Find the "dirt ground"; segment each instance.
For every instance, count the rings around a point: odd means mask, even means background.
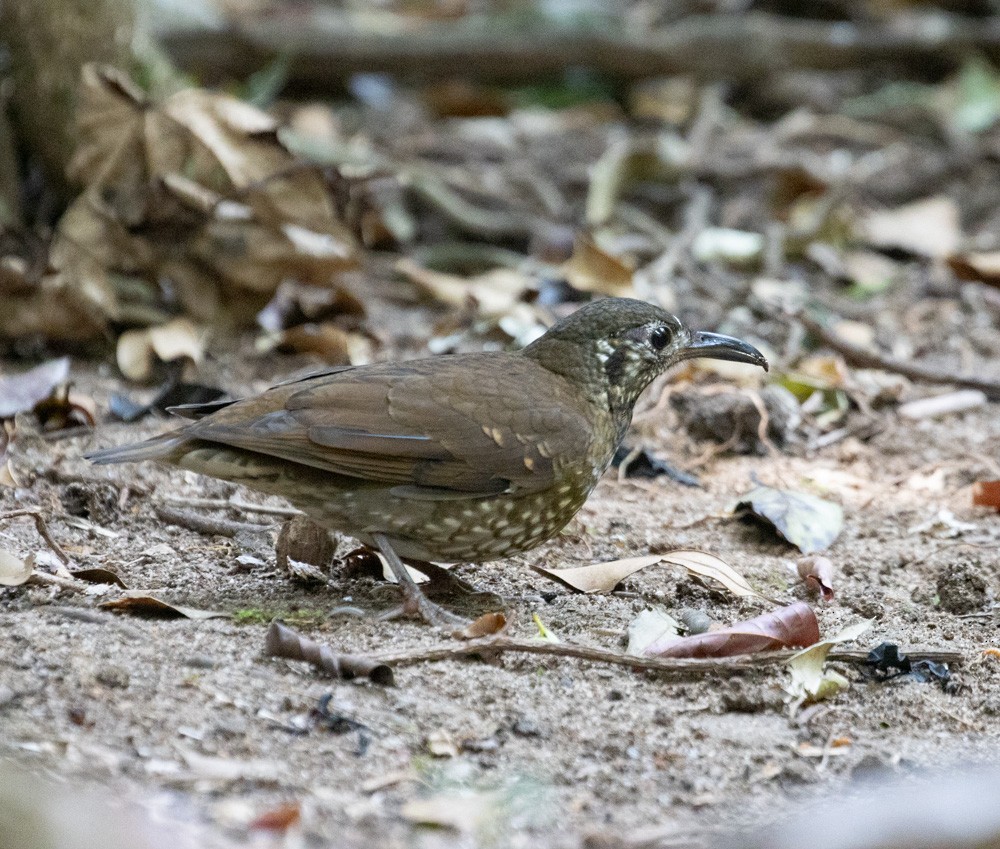
[[[764,592],[784,601],[810,598],[789,569],[795,551],[766,531],[726,517],[734,498],[752,487],[752,480],[821,493],[844,506],[847,525],[829,553],[837,568],[833,602],[813,601],[824,636],[866,617],[874,622],[857,649],[890,642],[961,651],[949,692],[932,683],[863,683],[854,667],[838,667],[855,682],[849,691],[792,719],[784,699],[785,670],[666,677],[560,658],[506,655],[492,662],[446,660],[398,669],[395,687],[331,680],[303,665],[263,657],[266,624],[275,615],[344,652],[375,653],[445,642],[424,624],[376,618],[395,603],[395,589],[366,577],[345,577],[335,561],[327,585],[300,583],[276,570],[272,532],[236,541],[172,526],[154,515],[154,504],[171,499],[227,498],[234,486],[155,466],[94,468],[81,453],[167,428],[169,423],[101,426],[93,435],[55,441],[19,436],[15,464],[31,486],[0,492],[0,512],[38,506],[77,566],[112,568],[132,589],[148,589],[170,602],[231,614],[226,620],[143,619],[102,611],[97,604],[120,593],[114,588],[86,596],[39,585],[0,589],[0,721],[9,792],[22,764],[71,788],[96,787],[99,799],[134,799],[171,835],[184,822],[200,846],[703,846],[728,831],[765,823],[872,775],[915,774],[953,764],[997,758],[1000,660],[982,652],[998,643],[993,608],[998,580],[998,515],[971,505],[970,484],[995,473],[1000,420],[995,403],[966,414],[912,424],[882,413],[879,432],[865,442],[850,437],[810,454],[798,449],[771,456],[716,456],[698,469],[704,488],[686,488],[665,479],[620,481],[610,473],[562,537],[527,555],[457,571],[502,597],[513,636],[535,636],[534,613],[562,640],[622,650],[628,624],[643,608],[700,609],[724,624],[765,610],[661,565],[635,574],[610,595],[581,596],[536,574],[528,565],[569,566],[683,547],[718,553]],[[706,448],[680,435],[670,409],[640,416],[634,437],[678,467],[689,467]],[[260,389],[289,365],[233,349],[210,366],[233,392]],[[118,383],[103,366],[74,361],[73,380],[103,406]],[[29,519],[0,524],[0,546],[23,555],[47,549]],[[285,833],[252,828],[255,819],[290,803],[300,807],[301,826]],[[945,509],[969,527],[918,529]],[[315,718],[322,698],[329,696],[326,720]],[[231,511],[230,519],[259,521],[244,511]]]

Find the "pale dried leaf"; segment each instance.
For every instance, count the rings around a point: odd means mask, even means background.
[[[462,639],[474,639],[499,633],[506,627],[507,621],[506,616],[501,612],[490,612],[482,615],[458,632],[456,636]]]
[[[665,562],[680,566],[695,575],[717,581],[734,594],[741,597],[751,597],[770,601],[754,589],[744,577],[720,558],[703,551],[693,550],[674,550],[661,555],[661,559]]]
[[[623,580],[636,572],[663,561],[663,555],[647,555],[567,569],[550,569],[538,566],[531,567],[536,571],[579,592],[590,594],[609,593]]]
[[[20,586],[26,582],[34,570],[34,566],[31,560],[24,560],[3,549],[0,549],[0,585],[7,586]]]
[[[739,515],[752,515],[772,525],[782,537],[806,554],[823,550],[830,546],[839,534],[843,526],[844,519],[842,507],[808,493],[781,490],[765,486],[760,486],[741,497],[733,509]]]
[[[838,644],[854,640],[869,629],[873,623],[869,620],[864,620],[846,628],[833,637],[816,643],[795,654],[788,662],[791,679],[786,689],[790,697],[793,712],[802,705],[828,698],[850,686],[848,680],[838,672],[825,669],[825,662],[831,648]]]
[[[575,240],[573,254],[562,266],[562,272],[567,282],[576,289],[583,291],[618,297],[636,297],[633,285],[634,268],[628,263],[602,249],[589,234],[581,234]]]
[[[944,196],[938,196],[920,200],[894,209],[872,212],[859,223],[860,234],[867,243],[878,248],[903,250],[916,255],[942,259],[956,253],[962,239],[958,206],[952,199]]]
[[[680,623],[666,612],[660,609],[647,609],[638,614],[628,625],[628,644],[626,650],[627,654],[639,656],[644,654],[646,649],[651,645],[655,643],[678,637],[680,630]]]

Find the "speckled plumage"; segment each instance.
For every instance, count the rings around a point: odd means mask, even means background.
[[[462,355],[338,369],[272,388],[257,398],[177,410],[195,420],[174,432],[149,441],[97,453],[91,458],[97,463],[155,459],[285,497],[322,524],[372,544],[382,534],[400,556],[411,559],[479,562],[529,550],[558,533],[581,507],[610,462],[629,425],[635,400],[651,380],[673,363],[690,356],[707,355],[766,365],[758,351],[736,340],[688,331],[678,319],[647,303],[625,299],[605,299],[583,307],[521,352]]]

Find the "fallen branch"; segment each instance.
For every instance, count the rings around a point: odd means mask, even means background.
[[[438,23],[426,21],[415,28],[408,19],[406,27],[366,26],[350,13],[277,17],[269,12],[256,18],[243,14],[238,24],[211,30],[163,29],[155,34],[175,63],[187,70],[196,69],[200,78],[242,77],[282,55],[291,56],[288,72],[292,86],[324,90],[361,70],[428,79],[452,77],[459,66],[466,77],[489,81],[534,80],[540,77],[561,75],[567,67],[588,67],[619,78],[633,79],[672,74],[692,74],[704,79],[749,80],[790,68],[841,69],[890,62],[917,65],[931,63],[956,65],[961,57],[975,53],[1000,56],[1000,21],[934,13],[899,16],[883,23],[811,20],[764,13],[693,15],[649,32],[614,25],[517,27],[495,17]]]
[[[1000,381],[983,377],[959,374],[945,370],[913,363],[904,362],[872,350],[860,347],[843,339],[824,325],[802,312],[792,317],[798,321],[810,332],[817,336],[824,344],[842,355],[849,364],[856,367],[877,369],[896,373],[917,382],[949,384],[982,391],[991,400],[1000,400]]]
[[[502,636],[485,639],[376,655],[372,659],[391,667],[477,656],[489,656],[507,652],[515,652],[573,658],[635,669],[677,674],[693,674],[715,672],[738,672],[783,665],[795,654],[797,650],[777,650],[758,654],[719,658],[663,658],[635,656],[601,648],[536,640],[521,640]],[[963,655],[955,650],[907,650],[905,654],[913,660],[932,660],[937,662],[956,663],[963,661]],[[828,660],[854,664],[867,663],[868,652],[839,650],[829,652]]]

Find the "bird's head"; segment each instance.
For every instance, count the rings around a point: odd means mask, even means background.
[[[678,318],[651,304],[633,299],[606,298],[587,304],[553,326],[541,337],[523,351],[549,370],[562,374],[575,382],[593,399],[606,398],[613,413],[631,415],[632,408],[639,395],[654,378],[671,366],[683,360],[702,357],[741,362],[768,368],[767,360],[756,348],[735,338],[707,332],[690,330]]]

